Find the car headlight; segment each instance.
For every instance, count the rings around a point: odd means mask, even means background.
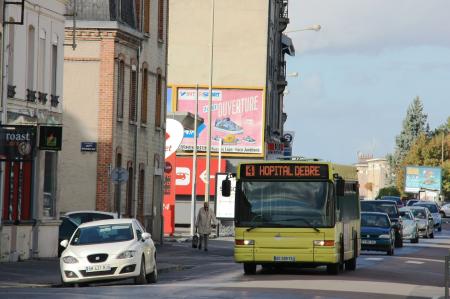
[[[130,250],[128,250],[123,252],[117,256],[117,259],[122,259],[131,258],[135,256],[136,252],[137,251]]]
[[[388,234],[383,234],[378,236],[380,237],[378,238],[383,239],[389,239],[390,237],[390,235]]]
[[[74,257],[70,256],[66,256],[62,258],[63,262],[67,264],[71,264],[78,263],[78,260]]]

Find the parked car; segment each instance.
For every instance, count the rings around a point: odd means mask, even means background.
[[[403,239],[411,240],[409,241],[412,243],[418,243],[419,241],[419,233],[418,224],[415,219],[414,216],[411,211],[406,207],[404,207],[399,209],[400,215],[402,217],[403,231]]]
[[[434,226],[439,232],[442,231],[442,219],[441,215],[439,211],[439,207],[435,202],[427,201],[421,201],[416,203],[412,206],[420,206],[428,208],[428,209],[431,213],[434,221]]]
[[[62,252],[65,248],[60,245],[60,242],[71,237],[73,233],[80,224],[92,221],[108,219],[113,219],[117,218],[117,214],[113,213],[100,211],[89,210],[87,211],[76,211],[68,212],[63,216],[60,217],[61,223],[59,227],[58,246],[58,257],[60,257]]]
[[[393,227],[395,231],[395,247],[403,247],[403,232],[402,221],[398,209],[397,205],[395,201],[387,200],[374,200],[372,201],[361,201],[361,211],[366,212],[378,212],[385,213],[388,215]]]
[[[412,199],[407,201],[406,206],[411,206],[415,204],[416,202],[420,202],[418,201],[420,200]]]
[[[65,248],[60,245],[61,241],[70,239],[70,238],[76,229],[77,229],[78,225],[75,221],[70,218],[66,216],[62,216],[61,218],[60,216],[61,223],[59,227],[58,246],[58,257],[60,257]]]
[[[411,211],[413,213],[414,217],[418,224],[419,231],[419,235],[422,237],[427,238],[434,238],[434,221],[432,216],[428,209],[424,207],[413,205],[415,206],[408,207]]]
[[[399,208],[404,206],[404,204],[401,199],[400,197],[396,196],[383,196],[382,195],[381,200],[390,200],[395,201],[397,205]]]
[[[145,232],[141,224],[135,219],[111,219],[84,223],[80,225],[70,239],[62,240],[61,245],[65,248],[60,259],[60,269],[63,285],[82,284],[96,281],[100,281],[133,278],[136,284],[153,283],[157,281],[156,249],[149,233]]]
[[[361,212],[361,249],[365,250],[386,251],[388,255],[394,255],[395,239],[395,231],[392,226],[390,219],[386,213],[374,212]]]
[[[86,222],[93,221],[109,219],[114,219],[118,218],[116,213],[100,211],[91,210],[87,210],[85,211],[73,211],[65,213],[64,217],[65,216],[69,217],[79,225]]]
[[[446,217],[450,217],[450,204],[448,203],[449,204],[444,204],[440,209],[440,213],[442,218]]]

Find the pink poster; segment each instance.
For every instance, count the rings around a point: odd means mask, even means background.
[[[219,151],[220,142],[222,139],[222,153],[250,154],[259,155],[263,154],[263,115],[264,111],[263,94],[263,90],[227,89],[213,89],[212,96],[212,114],[211,149],[214,153]],[[198,115],[204,119],[204,123],[198,128],[198,151],[206,151],[207,138],[208,112],[208,89],[199,89],[198,103]],[[178,93],[177,110],[179,111],[195,113],[195,104],[197,96],[195,88],[179,88]],[[179,149],[189,151],[193,150],[194,144],[194,135],[192,130],[186,130],[181,144]]]

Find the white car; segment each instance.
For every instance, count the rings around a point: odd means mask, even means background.
[[[418,243],[419,241],[419,234],[418,221],[415,220],[414,216],[410,210],[409,207],[403,207],[399,209],[400,215],[402,217],[403,231],[403,239],[411,240],[409,241],[412,243]]]
[[[440,213],[442,218],[446,217],[450,217],[450,204],[444,204],[440,209]]]
[[[65,248],[60,259],[60,271],[63,285],[81,284],[98,281],[134,278],[136,284],[153,283],[157,282],[156,249],[149,233],[147,233],[136,219],[111,219],[84,223],[79,226],[70,239],[61,241],[61,245]]]

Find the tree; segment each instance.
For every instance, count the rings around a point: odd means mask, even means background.
[[[396,138],[396,148],[393,156],[388,158],[389,163],[391,171],[391,182],[395,177],[398,182],[398,176],[396,176],[399,170],[400,165],[419,135],[429,131],[429,126],[427,123],[427,115],[423,111],[423,105],[419,97],[415,97],[409,107],[408,107],[405,119],[403,121],[403,127],[400,133]]]
[[[389,186],[388,187],[382,188],[380,189],[378,194],[376,197],[376,199],[379,199],[384,196],[400,196],[400,193],[396,186]]]

